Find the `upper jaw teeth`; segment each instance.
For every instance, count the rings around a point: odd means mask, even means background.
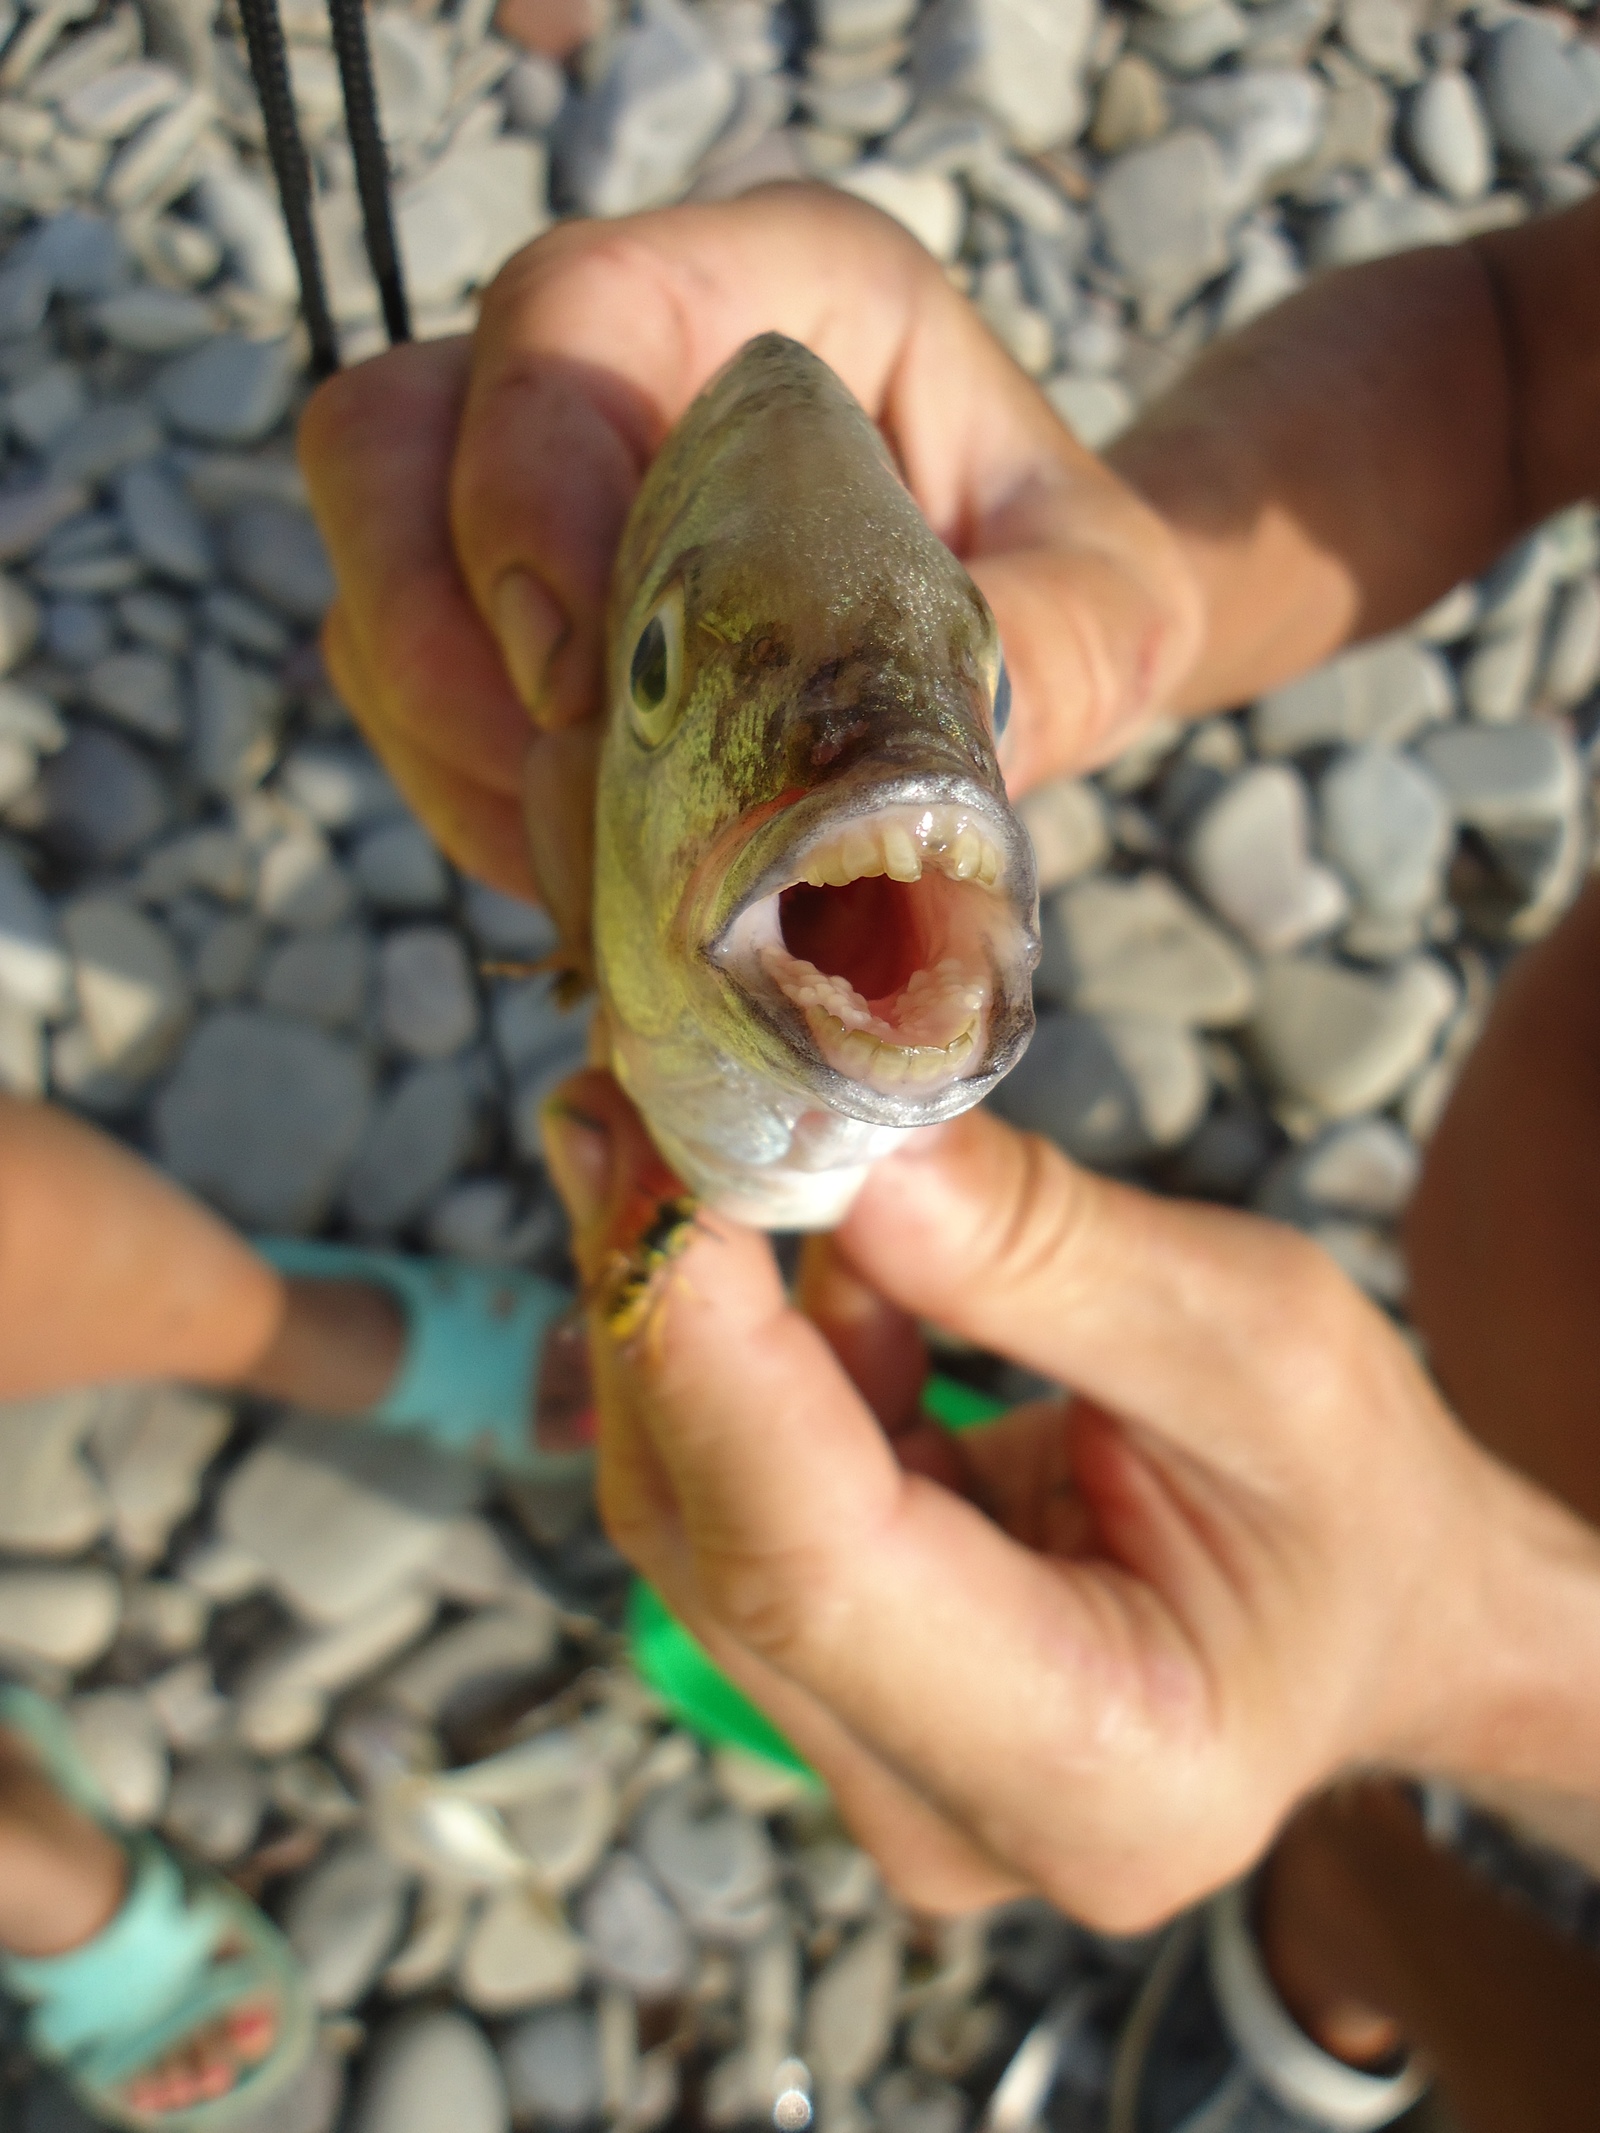
[[[905,806],[875,817],[855,821],[821,839],[798,858],[796,878],[816,887],[842,887],[858,879],[885,875],[899,882],[918,881],[926,864],[953,878],[991,888],[998,883],[1006,865],[1002,849],[965,806]]]

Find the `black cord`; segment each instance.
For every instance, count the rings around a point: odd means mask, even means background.
[[[386,327],[391,345],[411,339],[409,313],[390,206],[388,162],[379,126],[364,14],[364,0],[328,0],[334,47],[339,65],[346,119],[363,217],[367,252],[381,300]]]
[[[311,209],[312,188],[310,168],[298,126],[277,0],[238,0],[252,72],[263,117],[268,148],[301,287],[303,312],[310,337],[312,370],[317,377],[331,376],[339,367],[338,341],[328,303]]]

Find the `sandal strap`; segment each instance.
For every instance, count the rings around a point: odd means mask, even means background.
[[[1280,1999],[1262,1960],[1248,1914],[1249,1883],[1235,1883],[1212,1900],[1206,1911],[1207,1960],[1218,2006],[1238,2048],[1259,2083],[1288,2108],[1317,2124],[1351,2133],[1367,2133],[1390,2124],[1424,2092],[1428,2082],[1412,2059],[1391,2076],[1367,2073],[1324,2052],[1303,2031]]]
[[[489,1268],[305,1239],[268,1237],[252,1240],[259,1253],[285,1274],[319,1279],[365,1281],[385,1288],[399,1301],[407,1321],[406,1347],[398,1378],[367,1420],[396,1429],[424,1429],[433,1442],[464,1454],[485,1453],[502,1469],[530,1471],[549,1464],[536,1459],[529,1440],[531,1410],[544,1343],[553,1324],[573,1306],[569,1292],[519,1268]]]
[[[0,1963],[0,1980],[13,1995],[34,2005],[29,2032],[38,2051],[54,2059],[70,2059],[95,2048],[135,2039],[169,2023],[213,1965],[213,1951],[230,1922],[227,1907],[205,1894],[190,1896],[175,1860],[155,1842],[142,1838],[129,1846],[130,1881],[122,1906],[102,1931],[78,1948],[47,1958],[5,1957]]]

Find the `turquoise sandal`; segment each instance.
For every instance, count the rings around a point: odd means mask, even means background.
[[[318,2021],[303,1973],[283,1936],[244,1895],[214,1873],[186,1870],[157,1840],[142,1836],[126,1840],[130,1866],[128,1890],[117,1915],[89,1942],[60,1956],[36,1959],[0,1955],[0,1988],[31,2007],[27,2037],[36,2057],[58,2067],[84,2107],[93,2117],[143,2133],[221,2133],[248,2120],[304,2070],[317,2040]],[[131,2107],[120,2093],[143,2069],[154,2065],[202,2028],[255,2000],[272,2002],[276,2013],[275,2041],[263,2060],[242,2070],[224,2096],[182,2108],[155,2112]],[[63,1796],[110,1828],[116,1825],[62,1713],[26,1689],[0,1686],[0,1726],[24,1737]]]
[[[588,1388],[583,1336],[572,1293],[517,1268],[491,1268],[295,1238],[256,1238],[254,1249],[287,1276],[371,1283],[393,1293],[407,1320],[407,1347],[399,1374],[387,1395],[365,1419],[381,1427],[421,1432],[443,1449],[479,1459],[518,1479],[572,1479],[590,1468],[595,1424]],[[537,1396],[536,1427],[529,1429]]]

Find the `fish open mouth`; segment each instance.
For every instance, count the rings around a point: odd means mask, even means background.
[[[999,963],[1017,961],[1019,929],[1008,841],[988,810],[965,802],[923,803],[913,800],[880,807],[820,831],[791,849],[730,923],[715,951],[717,962],[750,993],[767,992],[800,1017],[822,1063],[855,1084],[887,1096],[926,1097],[987,1067]]]

